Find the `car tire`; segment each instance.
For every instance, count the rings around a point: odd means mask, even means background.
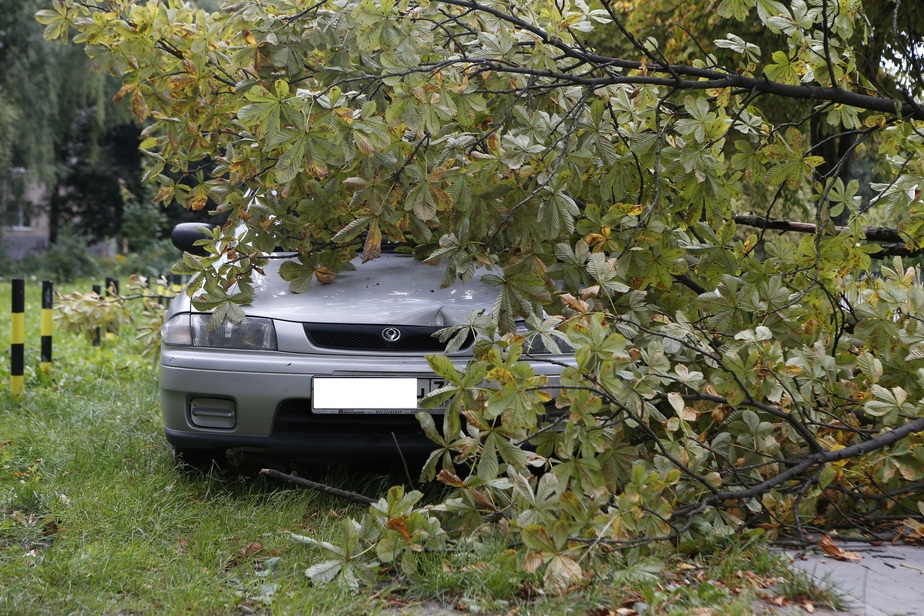
[[[189,472],[202,473],[207,473],[212,471],[223,472],[228,469],[229,463],[225,449],[220,448],[208,449],[195,449],[172,446],[173,461],[175,468]]]

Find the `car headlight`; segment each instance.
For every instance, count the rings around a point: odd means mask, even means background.
[[[233,323],[227,319],[216,329],[209,331],[206,326],[211,315],[201,314],[179,313],[165,323],[162,332],[162,340],[166,345],[258,350],[277,350],[277,344],[274,326],[271,319],[252,317],[247,317],[239,323]]]

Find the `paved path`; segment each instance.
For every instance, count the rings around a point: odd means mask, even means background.
[[[862,546],[855,544],[839,544],[843,549],[860,554],[862,558],[854,562],[840,561],[818,554],[795,555],[794,565],[821,580],[830,580],[846,597],[851,606],[851,613],[861,616],[924,616],[924,548],[904,545]]]

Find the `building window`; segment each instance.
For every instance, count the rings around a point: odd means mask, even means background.
[[[11,230],[30,230],[32,226],[32,206],[26,197],[27,174],[25,169],[21,167],[15,167],[0,173],[0,205],[2,205],[3,221],[3,226]]]

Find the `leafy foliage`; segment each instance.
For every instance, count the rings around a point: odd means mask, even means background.
[[[121,295],[110,289],[104,293],[74,291],[60,296],[55,316],[56,323],[63,331],[81,336],[90,341],[97,339],[103,333],[116,333],[132,324],[137,332],[136,338],[143,346],[143,354],[159,353],[161,328],[165,314],[165,307],[162,300],[169,298],[174,293],[165,279],[157,280],[138,275],[132,275],[128,282],[126,293]]]
[[[249,279],[276,245],[299,255],[280,272],[295,293],[307,290],[314,278],[330,283],[357,248],[373,260],[386,239],[410,243],[422,258],[445,267],[447,285],[486,267],[499,293],[493,312],[446,328],[447,341],[473,329],[485,338],[464,376],[438,356],[430,367],[448,382],[430,401],[446,405],[441,424],[425,413],[420,422],[438,445],[423,474],[444,484],[449,494],[438,504],[419,506],[419,495],[393,490],[359,521],[345,521],[339,541],[304,540],[324,555],[306,574],[317,582],[339,579],[356,586],[384,566],[413,578],[419,553],[455,541],[495,540],[524,545],[521,564],[554,590],[580,583],[607,550],[669,542],[691,549],[750,525],[804,538],[807,526],[894,530],[876,521],[920,517],[924,290],[913,267],[897,259],[874,276],[871,255],[912,254],[924,243],[924,215],[917,187],[924,179],[920,105],[880,89],[859,71],[860,45],[869,35],[860,0],[724,0],[716,13],[726,34],[715,43],[730,55],[673,62],[655,38],[634,38],[610,3],[596,10],[579,0],[518,5],[488,1],[240,2],[214,14],[179,4],[58,0],[37,15],[52,40],[71,36],[103,68],[123,79],[118,94],[146,126],[142,146],[161,202],[177,201],[194,211],[214,206],[229,217],[201,258],[187,254],[177,271],[191,276],[195,304],[220,318],[240,319],[253,290]],[[784,228],[811,232],[795,237],[746,232],[733,222],[742,211],[769,212],[780,196],[810,201],[811,224]],[[870,202],[857,200],[859,187],[841,174],[862,142],[873,143],[889,180],[869,186]],[[556,384],[519,361],[538,342],[566,343],[576,351]],[[595,26],[628,42],[631,58],[597,54],[582,43]],[[866,221],[878,208],[899,216],[896,246],[880,246]],[[779,121],[754,100],[812,102],[808,114]],[[845,149],[833,162],[815,151],[820,126],[835,129]],[[740,23],[757,23],[774,37],[753,38]],[[524,336],[515,329],[521,317],[533,329]]]

